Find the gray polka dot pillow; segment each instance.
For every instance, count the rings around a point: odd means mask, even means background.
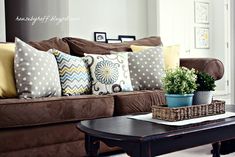
[[[134,90],[148,90],[161,89],[162,87],[162,83],[161,79],[165,74],[164,69],[164,65],[163,52],[161,47],[153,47],[155,48],[146,49],[140,52],[128,53],[129,68],[130,72],[131,82]]]
[[[15,76],[16,82],[17,92],[20,98],[33,98],[53,96],[61,96],[61,89],[58,69],[56,60],[53,54],[47,53],[49,52],[40,51],[34,48],[17,38],[15,39],[16,49],[16,53],[14,62],[14,66]]]

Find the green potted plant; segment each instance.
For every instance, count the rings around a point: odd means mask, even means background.
[[[194,104],[210,104],[212,101],[213,94],[212,91],[214,91],[215,87],[216,87],[214,78],[208,74],[204,72],[196,72],[197,78],[196,82],[197,84],[197,88],[194,94],[193,103]]]
[[[195,73],[195,70],[193,69],[190,70],[184,67],[179,67],[179,68],[167,70],[166,73],[165,77],[163,77],[163,88],[166,94],[165,94],[168,107],[175,107],[188,106],[192,105],[193,95],[195,94],[193,94],[197,87],[196,82],[197,77]]]

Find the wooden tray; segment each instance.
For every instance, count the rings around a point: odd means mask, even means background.
[[[184,107],[170,108],[166,106],[152,106],[152,112],[153,118],[162,120],[171,121],[177,121],[190,119],[195,118],[214,115],[221,114],[225,113],[225,101],[214,100],[211,104],[205,104],[188,106]]]

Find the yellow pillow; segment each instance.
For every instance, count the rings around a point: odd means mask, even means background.
[[[164,57],[165,69],[171,69],[179,67],[180,58],[180,54],[179,52],[180,50],[180,46],[178,45],[174,45],[170,46],[167,46],[163,47],[163,53]],[[130,46],[133,52],[138,52],[144,50],[144,49],[153,48],[153,46],[142,46],[132,45]]]
[[[165,69],[172,69],[176,68],[180,66],[180,46],[178,45],[173,45],[171,46],[164,46],[163,49],[164,59],[165,65]]]
[[[0,98],[4,98],[15,97],[17,96],[16,89],[15,81],[14,76],[14,60],[15,48],[15,44],[13,43],[0,43]]]
[[[133,52],[138,52],[146,49],[153,48],[155,47],[153,46],[143,46],[131,45],[130,48],[131,48]]]

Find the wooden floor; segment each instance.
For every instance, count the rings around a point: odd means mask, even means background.
[[[212,157],[211,153],[210,155],[211,145],[205,145],[203,146],[197,147],[185,150],[172,153],[160,156],[158,157]],[[116,155],[112,155],[108,157],[129,157],[125,154],[118,154]],[[235,153],[230,153],[232,154],[225,155],[221,155],[221,157],[235,157]]]

